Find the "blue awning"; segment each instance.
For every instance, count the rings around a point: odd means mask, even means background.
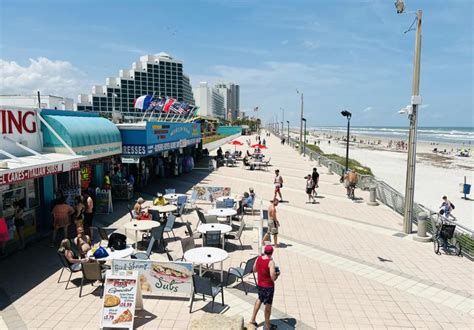
[[[68,114],[69,115],[44,115],[45,120],[58,135],[79,155],[85,156],[89,159],[99,158],[121,153],[121,137],[120,132],[114,123],[105,118],[97,116],[76,116]],[[65,153],[67,153],[67,149],[46,126],[42,126],[43,136],[43,144],[44,150]]]

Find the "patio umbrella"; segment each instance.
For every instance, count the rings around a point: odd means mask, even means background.
[[[264,145],[260,144],[255,144],[250,146],[252,147],[250,148],[259,149],[264,149],[268,148]]]
[[[235,153],[236,151],[236,146],[239,145],[243,145],[243,143],[237,140],[234,140],[228,143],[235,146],[234,151]]]

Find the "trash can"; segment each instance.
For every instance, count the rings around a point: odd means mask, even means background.
[[[462,183],[459,185],[460,189],[460,193],[468,195],[469,194],[470,194],[471,185],[469,184],[464,184]]]

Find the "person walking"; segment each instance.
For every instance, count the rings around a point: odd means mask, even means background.
[[[352,199],[355,199],[354,191],[356,187],[356,185],[358,181],[358,177],[356,172],[355,169],[353,169],[347,174],[348,188],[348,197]]]
[[[271,311],[275,288],[275,283],[279,276],[280,275],[279,268],[275,266],[275,263],[272,257],[274,250],[272,246],[268,245],[264,247],[264,254],[258,257],[253,267],[253,272],[257,274],[257,279],[258,297],[255,303],[253,312],[250,324],[258,328],[256,321],[256,317],[262,303],[265,305],[264,313],[265,325],[266,329],[277,329],[276,325],[272,325],[270,322]]]
[[[279,232],[278,228],[280,224],[277,218],[277,214],[276,207],[278,204],[278,198],[277,200],[276,198],[269,202],[271,203],[268,209],[268,226],[267,231],[262,240],[263,244],[270,239],[270,235],[273,235],[273,242],[275,247],[278,247],[278,232]]]
[[[312,193],[315,198],[317,195],[316,188],[320,187],[319,186],[319,173],[317,172],[317,168],[313,168],[312,176],[313,184],[313,189]]]
[[[448,200],[447,196],[444,196],[442,197],[443,201],[440,207],[440,214],[447,218],[448,218],[451,216],[454,220],[456,219],[451,213],[454,208],[454,205]]]
[[[314,181],[313,180],[311,174],[309,174],[305,177],[306,181],[306,193],[308,196],[308,202],[306,203],[316,203],[316,200],[314,196],[313,195],[313,191],[315,187]]]
[[[283,201],[281,191],[282,186],[283,188],[283,179],[278,169],[276,170],[275,171],[274,183],[275,189],[274,194],[274,198],[275,200],[278,194],[280,198],[280,202],[282,202]]]
[[[64,233],[64,238],[68,238],[68,229],[71,222],[70,218],[75,212],[73,208],[66,203],[63,197],[54,207],[52,211],[54,228],[52,236],[52,240],[50,246],[50,247],[54,247],[56,242],[56,237],[58,229],[63,229]]]

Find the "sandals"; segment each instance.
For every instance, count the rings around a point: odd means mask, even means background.
[[[258,328],[258,324],[255,322],[249,322],[249,324],[255,326],[253,327]]]

